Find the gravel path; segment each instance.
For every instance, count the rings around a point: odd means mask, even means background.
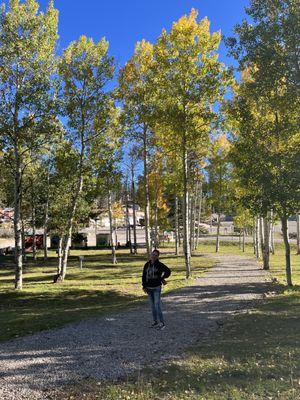
[[[46,331],[0,344],[0,400],[47,399],[49,391],[80,379],[89,378],[100,380],[124,376],[148,364],[158,363],[178,355],[183,348],[201,341],[220,326],[227,317],[250,307],[254,299],[258,299],[272,288],[270,276],[260,269],[257,263],[251,258],[223,255],[214,257],[217,263],[205,276],[198,279],[193,286],[187,287],[163,298],[167,327],[163,332],[148,328],[151,318],[149,306],[138,307],[108,318],[103,317],[72,324],[56,330]]]

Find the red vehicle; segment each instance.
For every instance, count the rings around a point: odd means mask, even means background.
[[[34,239],[33,235],[27,235],[29,236],[25,236],[25,252],[33,252],[33,245]],[[43,249],[43,245],[44,241],[43,236],[42,234],[37,234],[36,236],[35,234],[36,246],[37,250],[42,249]]]

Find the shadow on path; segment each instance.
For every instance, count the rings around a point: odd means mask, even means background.
[[[7,400],[20,399],[45,399],[45,391],[68,384],[87,377],[101,380],[121,377],[148,364],[154,365],[166,358],[172,358],[189,345],[200,342],[208,333],[217,330],[219,326],[226,322],[226,318],[252,306],[254,300],[260,299],[264,293],[275,289],[268,274],[261,270],[254,259],[236,256],[220,256],[215,259],[218,265],[196,281],[194,285],[179,290],[168,295],[163,298],[167,327],[163,332],[147,328],[151,318],[148,306],[140,306],[113,316],[93,319],[71,324],[60,329],[48,331],[0,344],[0,397]]]

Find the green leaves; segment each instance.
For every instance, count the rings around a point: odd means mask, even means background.
[[[212,111],[213,105],[222,98],[228,84],[226,71],[222,65],[217,59],[217,51],[220,41],[220,33],[209,33],[209,22],[207,18],[197,23],[197,12],[193,9],[189,16],[184,16],[174,23],[170,33],[163,31],[154,49],[154,56],[157,85],[157,101],[158,115],[162,123],[169,127],[174,141],[180,146],[183,132],[186,136],[187,146],[196,150],[198,144],[203,150],[203,138],[208,136],[210,125],[217,117]]]
[[[225,135],[220,135],[211,143],[208,158],[208,165],[206,169],[208,174],[208,188],[210,192],[210,201],[217,213],[232,213],[232,200],[234,193],[234,182],[232,174],[232,167],[228,156],[230,151],[230,143]]]
[[[262,92],[269,96],[269,101],[277,110],[280,102],[282,111],[289,106],[293,106],[293,102],[299,102],[299,67],[297,59],[297,38],[299,34],[300,19],[299,4],[298,0],[271,0],[269,1],[258,0],[250,2],[250,6],[247,10],[248,14],[254,19],[254,25],[247,22],[236,26],[235,31],[238,36],[238,40],[230,40],[232,53],[239,62],[242,70],[250,66],[254,67],[253,76],[262,93]]]
[[[75,135],[83,135],[82,139],[88,141],[90,136],[95,132],[96,125],[95,124],[96,119],[102,112],[106,113],[106,103],[109,97],[105,90],[106,83],[112,78],[114,70],[113,60],[108,55],[108,44],[104,38],[95,44],[92,39],[82,36],[75,42],[71,43],[69,47],[65,50],[59,64],[59,73],[62,83],[62,107],[64,115],[68,117],[68,125],[73,130]]]
[[[234,122],[237,135],[234,141],[232,156],[242,185],[245,189],[243,202],[252,208],[254,212],[264,214],[273,207],[279,214],[290,215],[298,211],[300,200],[298,188],[300,184],[300,174],[294,171],[299,171],[300,165],[299,150],[300,146],[299,127],[297,119],[300,98],[296,82],[294,78],[296,70],[290,61],[294,51],[292,43],[299,28],[295,24],[292,28],[287,26],[287,21],[297,23],[297,14],[294,1],[272,0],[266,2],[259,0],[251,2],[248,12],[255,22],[252,26],[245,22],[235,28],[238,35],[238,40],[230,40],[232,52],[240,63],[240,69],[243,70],[242,81],[230,106],[229,114]]]
[[[6,132],[11,132],[13,123],[17,123],[19,127],[30,125],[32,121],[41,119],[41,114],[49,114],[51,101],[51,83],[50,78],[54,70],[54,53],[57,37],[57,11],[50,5],[45,14],[38,12],[38,2],[31,0],[24,3],[15,0],[11,2],[9,11],[3,11],[0,21],[0,61],[1,65],[0,72],[0,86],[3,93],[0,102],[0,131],[3,127]]]
[[[144,40],[137,43],[132,57],[126,64],[119,74],[119,86],[117,92],[117,97],[123,101],[124,112],[129,130],[136,130],[145,124],[150,125],[153,112],[153,95],[154,87],[150,77],[153,73],[153,45]]]

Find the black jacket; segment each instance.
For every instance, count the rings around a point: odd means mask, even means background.
[[[144,288],[149,287],[154,287],[161,286],[162,282],[162,280],[168,278],[171,274],[171,270],[165,265],[158,260],[153,264],[152,265],[151,261],[148,261],[144,266],[142,278],[142,284]]]

